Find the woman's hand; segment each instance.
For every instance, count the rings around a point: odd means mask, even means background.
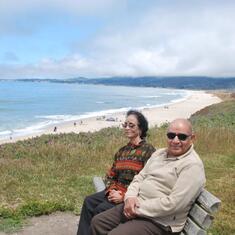
[[[112,189],[109,193],[108,198],[109,201],[117,204],[122,202],[123,200],[123,196],[121,191],[113,190]]]

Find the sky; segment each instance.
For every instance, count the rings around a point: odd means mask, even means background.
[[[33,78],[61,78],[88,77],[133,76],[203,76],[224,77],[235,76],[235,1],[221,0],[101,0],[0,0],[0,79]]]

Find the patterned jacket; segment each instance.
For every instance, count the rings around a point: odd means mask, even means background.
[[[111,168],[106,175],[105,179],[106,189],[106,195],[111,190],[115,189],[116,190],[121,191],[123,198],[127,189],[127,188],[133,179],[135,175],[137,175],[144,166],[147,161],[155,150],[155,148],[150,144],[143,140],[138,145],[134,145],[130,143],[123,147],[116,153],[114,158],[114,162]]]

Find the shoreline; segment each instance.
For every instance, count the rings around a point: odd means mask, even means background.
[[[186,99],[166,105],[160,106],[140,109],[147,118],[149,123],[150,128],[156,125],[160,125],[166,122],[169,122],[176,118],[188,118],[194,113],[200,110],[205,107],[222,101],[220,98],[212,93],[208,93],[205,91],[191,91],[191,93]],[[40,136],[44,134],[52,134],[69,133],[74,132],[74,133],[99,131],[101,129],[109,127],[121,127],[121,123],[125,120],[125,116],[126,112],[118,112],[101,116],[98,116],[80,119],[73,121],[69,121],[46,127],[39,133],[30,134],[19,136],[12,136],[5,139],[0,139],[0,144],[6,143],[10,143],[15,142],[19,140],[24,140],[35,137]]]

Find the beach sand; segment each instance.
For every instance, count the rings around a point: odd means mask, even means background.
[[[141,111],[147,118],[149,122],[149,126],[152,127],[156,125],[160,125],[166,122],[169,122],[176,118],[189,118],[192,114],[201,109],[212,104],[221,102],[221,99],[213,94],[202,91],[192,91],[192,93],[187,99],[174,103],[160,107],[150,108],[145,108]],[[19,136],[12,136],[8,139],[4,139],[0,140],[0,144],[5,143],[14,142],[42,135],[43,134],[50,134],[69,133],[73,132],[75,133],[86,132],[90,131],[91,132],[97,131],[103,128],[110,127],[121,127],[121,123],[125,120],[125,112],[121,112],[119,113],[114,113],[100,117],[96,117],[88,118],[57,124],[55,129],[55,126],[50,126],[39,133],[29,135]]]

